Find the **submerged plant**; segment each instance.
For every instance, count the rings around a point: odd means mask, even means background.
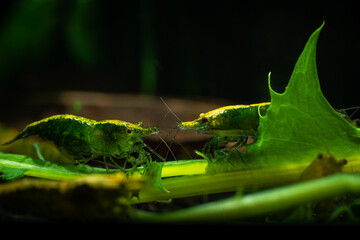
[[[113,198],[124,204],[133,204],[223,192],[239,192],[235,196],[227,199],[207,203],[181,210],[161,213],[156,213],[137,210],[136,205],[131,206],[132,212],[116,211],[114,206],[113,214],[120,219],[125,214],[133,220],[143,222],[221,222],[251,219],[263,223],[278,222],[301,222],[332,221],[344,213],[348,213],[349,218],[354,224],[358,221],[360,213],[355,211],[359,206],[358,193],[360,193],[360,130],[353,122],[346,119],[331,107],[321,92],[316,66],[316,44],[323,25],[310,36],[310,37],[296,64],[288,85],[284,93],[277,93],[271,88],[269,75],[269,88],[272,102],[265,112],[257,107],[258,123],[256,141],[250,145],[246,145],[246,152],[234,151],[211,158],[173,161],[149,164],[147,168],[141,166],[137,167],[145,183],[138,188],[136,193],[124,198],[123,194],[107,195],[110,203],[114,203]],[[0,153],[0,169],[5,179],[9,180],[27,176],[68,181],[77,177],[84,177],[95,173],[108,176],[104,170],[80,164],[78,166],[40,161],[25,156]],[[205,125],[210,121],[201,119],[195,122]],[[5,193],[1,189],[5,186],[0,184],[0,195]],[[236,127],[230,130],[243,130]],[[210,128],[205,131],[215,130]]]

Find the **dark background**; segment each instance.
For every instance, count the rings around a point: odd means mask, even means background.
[[[0,73],[1,103],[0,120],[15,114],[21,116],[22,106],[43,93],[55,93],[61,91],[95,91],[113,93],[145,94],[164,97],[173,96],[186,99],[224,99],[239,103],[252,103],[270,100],[267,85],[267,74],[272,71],[272,88],[279,92],[283,91],[290,77],[293,68],[309,36],[325,21],[325,25],[319,39],[317,54],[318,72],[323,93],[330,103],[336,108],[344,108],[358,105],[360,38],[359,6],[355,1],[236,1],[145,1],[67,0],[20,0],[14,1],[2,1],[0,16]]]

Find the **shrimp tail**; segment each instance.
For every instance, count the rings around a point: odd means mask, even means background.
[[[33,124],[32,124],[30,125],[29,125],[13,139],[9,141],[2,144],[0,145],[8,145],[18,140],[29,137],[30,136],[39,134],[38,132],[39,130],[37,125]]]
[[[9,141],[2,144],[3,145],[8,145],[20,139],[21,139],[25,138],[29,136],[28,132],[24,131],[19,134],[13,139]]]

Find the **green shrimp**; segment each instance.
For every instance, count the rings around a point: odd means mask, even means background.
[[[197,134],[203,134],[207,132],[213,136],[210,140],[204,147],[203,151],[208,154],[212,148],[215,154],[218,153],[223,153],[232,148],[237,149],[242,146],[247,142],[249,136],[255,137],[259,124],[259,114],[264,115],[269,107],[271,102],[263,102],[265,103],[260,103],[248,105],[235,105],[222,107],[205,113],[201,113],[198,118],[192,121],[184,122],[180,122],[177,127],[181,130],[197,130]],[[230,142],[236,142],[233,146],[219,150],[221,147]]]
[[[265,114],[270,105],[270,102],[261,103],[248,105],[239,105],[227,106],[223,107],[210,111],[206,113],[201,113],[198,118],[192,121],[185,122],[181,122],[178,126],[181,130],[189,130],[191,129],[201,131],[209,131],[214,134],[218,134],[220,135],[230,133],[230,135],[234,134],[249,135],[255,134],[257,130],[259,123],[259,111],[261,115]]]
[[[65,155],[78,162],[86,162],[94,159],[98,157],[103,157],[106,169],[109,170],[105,159],[109,158],[118,168],[123,169],[115,162],[113,158],[120,159],[124,158],[131,160],[130,163],[134,166],[151,161],[151,157],[149,152],[144,149],[146,148],[159,157],[149,146],[144,143],[142,137],[158,134],[158,129],[155,127],[143,127],[142,123],[133,124],[128,122],[117,120],[109,120],[97,121],[77,116],[67,114],[65,115],[55,115],[27,125],[24,130],[13,139],[3,144],[6,145],[20,139],[26,138],[33,135],[38,135],[41,137],[53,142],[58,149]],[[131,155],[135,153],[139,154],[136,159]]]

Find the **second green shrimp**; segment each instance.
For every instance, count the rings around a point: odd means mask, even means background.
[[[259,114],[264,115],[270,106],[270,102],[263,102],[265,103],[260,103],[248,105],[235,105],[222,107],[205,113],[201,113],[198,118],[192,121],[184,122],[180,122],[178,126],[180,130],[197,130],[197,134],[204,134],[208,133],[213,136],[206,144],[203,149],[204,153],[210,153],[211,149],[216,154],[221,153],[222,155],[226,151],[232,148],[237,149],[247,143],[248,137],[255,137],[256,135],[259,124]],[[221,149],[221,147],[231,142],[235,142],[234,145],[227,148]]]

